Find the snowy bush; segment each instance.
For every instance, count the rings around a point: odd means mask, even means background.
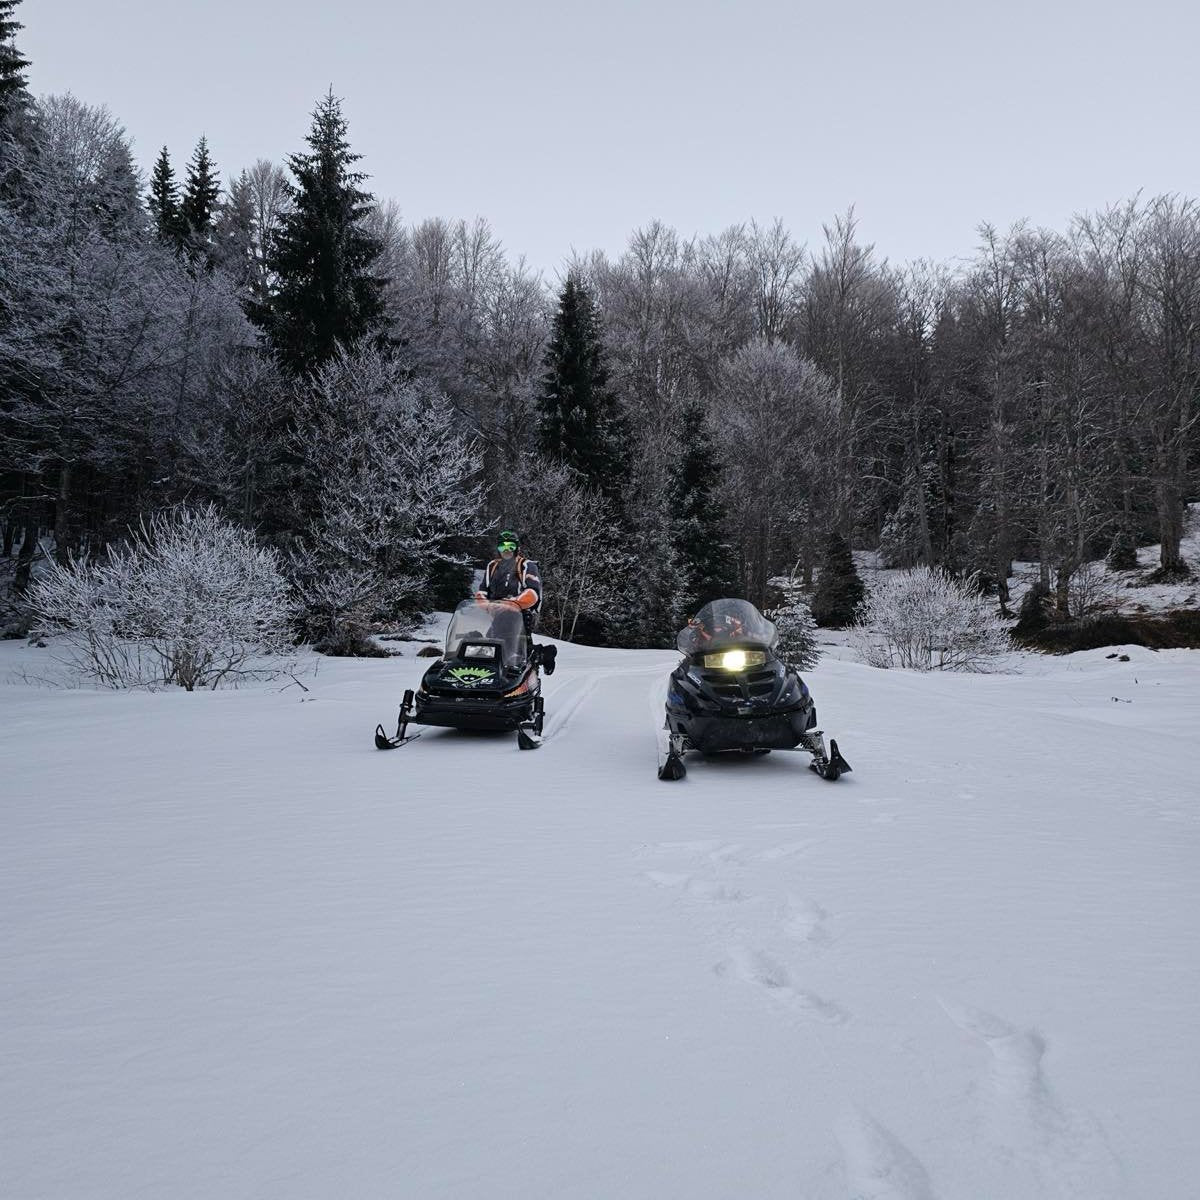
[[[851,629],[851,641],[866,663],[880,668],[939,669],[970,671],[985,670],[990,660],[1010,648],[1006,628],[994,611],[991,603],[979,594],[974,577],[959,581],[940,570],[920,567],[874,586],[861,608],[859,622]]]
[[[288,588],[275,551],[257,545],[252,534],[223,520],[213,507],[160,513],[141,525],[128,543],[112,547],[97,561],[74,560],[63,566],[54,562],[30,590],[29,602],[44,631],[62,637],[71,649],[72,665],[85,676],[111,687],[178,685],[188,690],[277,673],[254,660],[287,651],[290,642]]]
[[[816,640],[816,626],[809,605],[801,596],[799,585],[790,581],[782,585],[783,600],[777,607],[767,610],[765,614],[776,626],[779,636],[777,651],[780,657],[797,671],[806,671],[816,666],[820,659],[821,653]]]
[[[1092,561],[1081,565],[1072,575],[1068,584],[1068,604],[1070,615],[1075,618],[1082,619],[1117,607],[1119,592],[1119,580],[1107,571],[1104,563]]]
[[[334,654],[370,654],[369,628],[384,620],[399,628],[412,625],[439,567],[464,562],[451,547],[480,532],[481,491],[473,481],[479,468],[475,445],[461,436],[451,402],[434,387],[408,379],[401,363],[371,348],[342,354],[321,368],[297,403],[296,455],[304,464],[304,489],[313,509],[292,559],[292,571],[303,613],[304,633],[323,652]]]

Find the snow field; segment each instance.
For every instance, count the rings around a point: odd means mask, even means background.
[[[1200,982],[1197,800],[1200,653],[1129,650],[1126,664],[1097,651],[1038,663],[1036,675],[916,675],[827,660],[808,676],[822,721],[856,769],[835,785],[815,778],[800,755],[690,762],[685,781],[655,779],[657,705],[675,654],[562,647],[547,695],[546,745],[521,755],[512,737],[429,731],[402,751],[376,753],[370,732],[421,674],[421,660],[323,662],[309,689],[129,696],[0,686],[0,1012],[0,1162],[12,1197],[767,1197],[976,1200],[1188,1196],[1200,1191],[1195,999]],[[46,652],[0,647],[13,669]]]

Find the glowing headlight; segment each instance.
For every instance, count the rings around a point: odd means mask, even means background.
[[[718,668],[730,671],[741,671],[751,667],[763,665],[767,659],[764,651],[745,650],[735,649],[704,656],[704,667],[709,668]]]

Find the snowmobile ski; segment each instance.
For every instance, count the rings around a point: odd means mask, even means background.
[[[530,750],[539,748],[543,741],[544,710],[542,697],[540,695],[533,701],[532,719],[517,726],[518,746],[520,750]]]
[[[404,693],[398,718],[396,734],[390,738],[381,724],[377,726],[375,733],[375,745],[378,750],[385,750],[398,748],[420,737],[420,733],[411,735],[407,735],[407,727],[412,715],[414,703],[414,693],[412,689],[408,689]]]
[[[665,781],[675,781],[686,777],[686,767],[682,755],[684,751],[684,740],[682,736],[677,734],[672,734],[669,739],[669,750],[665,760],[658,769],[658,779]]]

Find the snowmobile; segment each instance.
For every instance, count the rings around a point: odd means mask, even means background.
[[[557,648],[545,645],[533,646],[521,610],[510,601],[492,601],[464,600],[453,613],[447,629],[443,654],[426,672],[418,689],[404,691],[395,735],[389,737],[381,725],[376,728],[375,745],[380,750],[401,747],[421,735],[408,733],[409,723],[466,730],[516,731],[521,750],[534,749],[541,745],[544,717],[540,670],[553,674]]]
[[[724,753],[762,754],[774,750],[805,750],[813,756],[809,767],[824,779],[834,781],[851,769],[831,738],[828,751],[817,723],[816,709],[808,689],[798,673],[776,655],[777,628],[746,600],[724,598],[705,605],[677,638],[677,647],[685,659],[670,676],[666,706],[667,756],[657,772],[661,780],[679,780],[687,774],[683,756],[689,750],[705,755]]]

